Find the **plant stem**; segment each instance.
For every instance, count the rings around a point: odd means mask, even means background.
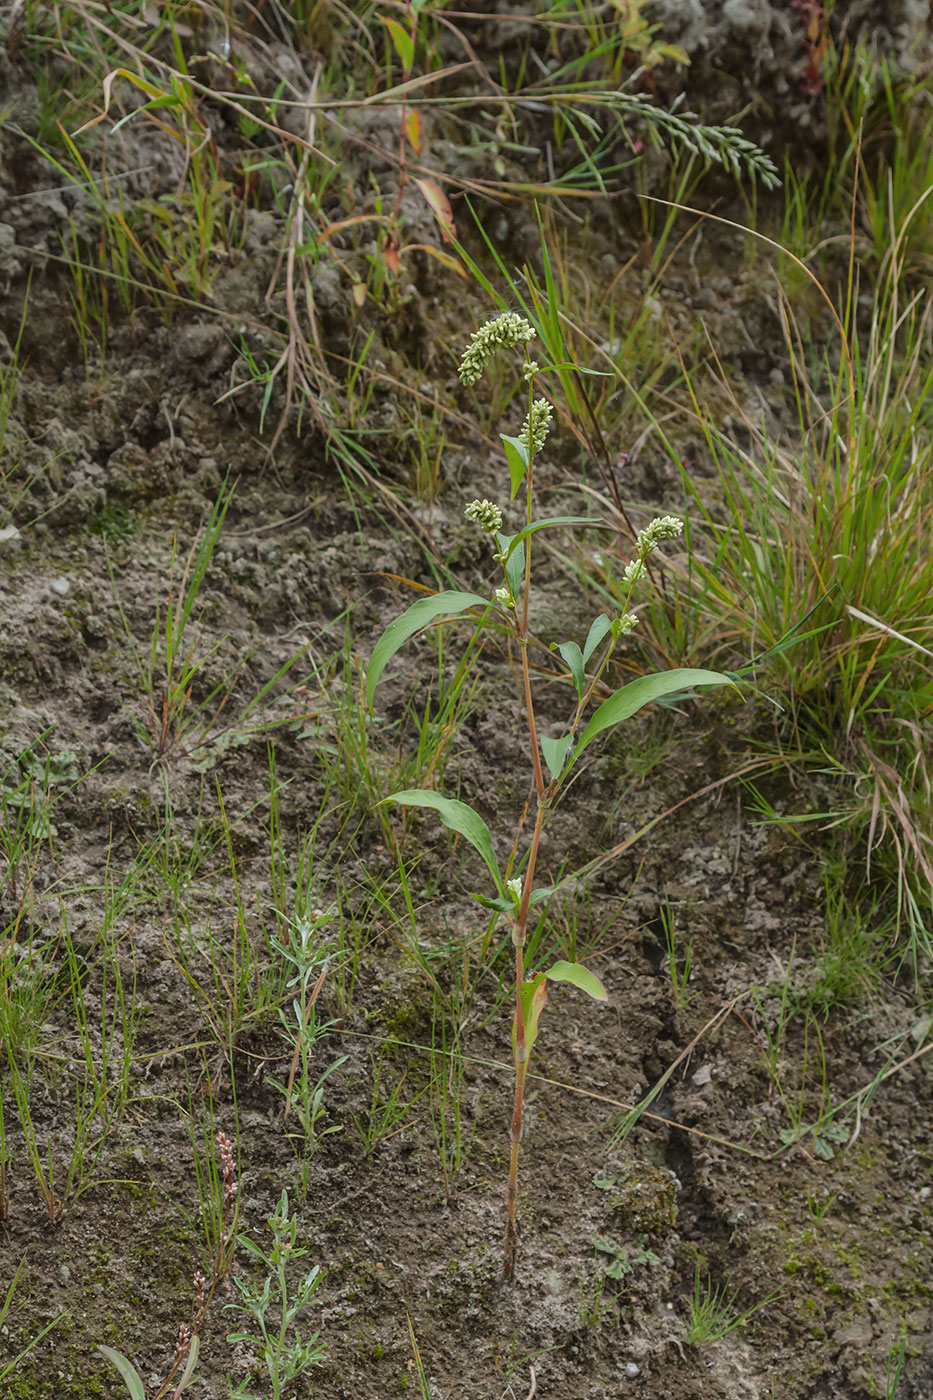
[[[529,533],[525,541],[525,563],[521,615],[520,623],[517,630],[521,653],[524,692],[537,798],[540,807],[544,797],[545,789],[533,705],[527,652],[529,633],[529,605],[530,601],[532,537]],[[533,400],[533,381],[529,381],[528,442],[528,463],[526,475],[526,527],[532,524],[534,451],[534,437],[532,428]]]
[[[507,1222],[503,1268],[504,1278],[514,1280],[517,1254],[517,1239],[516,1216],[519,1151],[523,1122],[523,1100],[529,1053],[521,994],[524,977],[524,962],[523,951],[536,858],[547,809],[542,802],[538,807],[523,884],[522,896],[512,935],[515,952],[515,1062],[516,1072],[515,1093],[510,1138],[510,1156],[507,1195]]]
[[[518,911],[513,920],[512,939],[515,950],[515,1045],[514,1056],[516,1072],[515,1091],[510,1137],[510,1155],[507,1191],[507,1221],[503,1268],[504,1278],[514,1280],[517,1254],[517,1237],[516,1216],[519,1151],[523,1122],[523,1101],[529,1053],[521,991],[524,979],[524,944],[538,848],[547,810],[546,797],[534,712],[527,652],[532,538],[530,534],[525,541],[525,564],[521,619],[518,629],[529,737],[532,755],[537,805],[535,825],[531,840]],[[526,476],[526,524],[531,525],[534,457],[533,409],[533,381],[529,380],[528,444],[529,458]]]
[[[519,638],[521,653],[524,691],[534,772],[535,787],[540,812],[545,793],[545,786],[542,769],[531,693],[530,676],[527,656],[528,636],[524,625]]]

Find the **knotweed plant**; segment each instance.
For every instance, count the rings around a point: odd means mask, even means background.
[[[235,1234],[238,1215],[238,1184],[233,1142],[223,1131],[216,1133],[215,1144],[218,1162],[210,1174],[217,1198],[213,1204],[217,1214],[219,1227],[214,1244],[214,1254],[209,1277],[200,1269],[196,1270],[193,1280],[195,1298],[191,1323],[181,1322],[168,1374],[152,1395],[151,1400],[178,1400],[193,1380],[198,1358],[200,1330],[213,1299],[229,1268],[235,1244],[244,1238]],[[143,1377],[130,1359],[112,1347],[101,1345],[97,1348],[120,1374],[131,1400],[148,1400]]]
[[[535,794],[535,825],[523,854],[502,872],[487,823],[467,804],[427,790],[400,790],[384,800],[436,810],[445,826],[464,837],[482,857],[492,881],[493,893],[473,895],[479,903],[509,924],[514,952],[514,1012],[512,1032],[515,1088],[510,1140],[504,1274],[514,1279],[518,1243],[516,1215],[519,1154],[528,1063],[546,1002],[548,982],[570,983],[598,1000],[608,996],[600,980],[583,964],[563,960],[527,978],[524,953],[530,910],[553,894],[553,888],[535,885],[539,845],[548,818],[569,787],[568,777],[592,741],[654,700],[701,687],[732,684],[732,676],[707,670],[679,669],[643,676],[614,691],[587,716],[597,692],[605,694],[604,676],[618,641],[636,627],[639,617],[629,609],[647,573],[647,559],[663,542],[680,536],[683,522],[670,515],[658,517],[637,535],[633,557],[626,567],[624,605],[616,617],[600,614],[593,620],[583,644],[571,639],[556,647],[567,669],[563,677],[571,696],[564,732],[556,739],[539,733],[529,659],[533,535],[542,528],[600,525],[591,517],[535,518],[534,466],[548,439],[553,405],[536,387],[545,375],[568,367],[561,365],[538,366],[527,350],[536,333],[530,322],[515,313],[504,313],[475,331],[458,370],[465,385],[476,385],[497,353],[516,348],[525,354],[521,373],[528,390],[528,411],[518,436],[502,435],[514,499],[524,485],[524,522],[513,534],[503,531],[504,509],[486,498],[468,503],[464,513],[487,537],[502,578],[491,599],[474,593],[448,590],[417,601],[388,627],[374,649],[366,676],[369,705],[386,664],[409,637],[437,618],[473,612],[477,628],[491,620],[513,635],[521,665],[527,739]]]

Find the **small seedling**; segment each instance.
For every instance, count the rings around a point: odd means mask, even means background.
[[[261,1286],[235,1277],[234,1283],[240,1295],[240,1301],[226,1305],[227,1309],[246,1314],[258,1326],[259,1332],[238,1331],[227,1335],[228,1343],[245,1342],[257,1349],[268,1377],[272,1400],[280,1400],[293,1380],[324,1359],[327,1350],[318,1341],[318,1331],[303,1339],[300,1335],[289,1339],[289,1331],[306,1313],[321,1280],[320,1266],[314,1266],[290,1295],[285,1265],[308,1254],[307,1248],[298,1245],[298,1220],[290,1215],[287,1190],[283,1192],[275,1211],[267,1220],[273,1239],[268,1255],[247,1235],[238,1235],[238,1244],[262,1264],[265,1275]],[[244,1382],[231,1391],[231,1400],[262,1400],[246,1390]]]
[[[677,1008],[685,1008],[693,998],[688,987],[692,972],[692,959],[693,945],[689,939],[679,945],[675,914],[669,902],[666,898],[664,904],[658,913],[663,930],[666,959],[674,1003]]]
[[[694,1289],[689,1304],[689,1317],[685,1338],[688,1345],[707,1345],[720,1340],[734,1331],[743,1327],[752,1315],[767,1305],[777,1296],[777,1291],[740,1314],[735,1309],[735,1302],[738,1295],[737,1290],[730,1292],[728,1281],[715,1288],[708,1275],[705,1286],[701,1282],[699,1261],[695,1269]]]
[[[616,618],[601,614],[593,620],[583,645],[572,639],[555,647],[566,667],[561,678],[571,694],[570,713],[560,737],[541,736],[532,691],[532,673],[529,658],[532,543],[536,532],[550,527],[601,527],[600,520],[588,517],[534,518],[534,462],[547,443],[553,406],[545,396],[535,397],[536,384],[547,372],[567,369],[562,363],[541,368],[526,352],[537,332],[528,320],[508,311],[476,330],[459,366],[460,379],[468,386],[475,386],[498,351],[516,347],[527,354],[521,374],[528,391],[528,412],[518,436],[502,435],[514,499],[524,484],[524,524],[512,534],[503,531],[503,511],[493,502],[475,499],[464,512],[488,538],[503,576],[491,599],[464,591],[446,591],[418,600],[390,625],[374,648],[368,668],[367,697],[370,706],[385,666],[409,637],[439,618],[472,612],[478,630],[489,624],[512,634],[520,660],[536,809],[533,833],[521,859],[513,857],[503,873],[488,825],[472,807],[429,790],[403,790],[384,800],[435,810],[446,827],[464,838],[479,853],[491,877],[494,893],[473,898],[510,927],[515,960],[513,1042],[515,1087],[508,1180],[504,1274],[514,1279],[518,1242],[516,1220],[518,1167],[526,1076],[550,983],[570,983],[598,1001],[608,995],[600,980],[581,963],[562,960],[526,979],[525,944],[531,907],[553,896],[553,888],[534,886],[539,843],[548,818],[569,787],[569,776],[594,739],[653,701],[699,688],[735,683],[730,675],[706,670],[680,669],[644,676],[609,694],[584,723],[591,700],[604,693],[603,678],[619,640],[634,630],[639,618],[628,610],[637,586],[649,576],[649,558],[663,541],[679,536],[683,523],[673,516],[659,516],[637,535],[634,556],[624,570],[624,607]],[[520,832],[512,851],[520,850]]]
[[[884,1395],[884,1400],[895,1400],[898,1392],[907,1345],[907,1338],[902,1338],[900,1342],[896,1344],[892,1342],[888,1350]]]
[[[409,1373],[413,1370],[418,1382],[418,1392],[422,1400],[431,1400],[431,1391],[428,1379],[422,1360],[410,1315],[407,1316],[409,1334],[413,1356],[409,1364]]]
[[[382,1081],[384,1052],[378,1059],[372,1059],[372,1087],[369,1106],[360,1115],[352,1114],[356,1132],[368,1155],[373,1155],[378,1144],[403,1132],[418,1120],[412,1116],[412,1111],[428,1089],[429,1085],[425,1085],[409,1099],[403,1092],[407,1077],[407,1070],[393,1087],[386,1090]]]
[[[608,1237],[600,1236],[594,1237],[594,1247],[598,1254],[609,1257],[609,1262],[601,1267],[606,1278],[621,1280],[630,1274],[637,1266],[651,1266],[660,1264],[660,1257],[646,1246],[647,1235],[639,1234],[633,1244],[620,1245]]]
[[[850,1129],[843,1124],[835,1121],[830,1117],[828,1121],[824,1121],[815,1129],[809,1143],[813,1156],[825,1161],[831,1161],[837,1152],[849,1139]],[[804,1132],[799,1125],[782,1129],[780,1135],[782,1143],[789,1148],[803,1142]]]
[[[41,855],[46,848],[53,850],[57,831],[52,815],[55,804],[77,786],[84,776],[78,770],[76,752],[69,750],[44,755],[38,752],[38,746],[51,730],[47,730],[0,773],[0,895],[6,894],[14,905],[16,926],[25,918],[31,898],[32,881]]]
[[[292,938],[288,944],[272,938],[270,944],[295,970],[295,975],[288,983],[288,989],[298,989],[280,1013],[287,1040],[293,1047],[287,1083],[271,1079],[270,1083],[286,1097],[284,1118],[286,1122],[293,1106],[300,1125],[305,1153],[310,1156],[324,1136],[341,1131],[339,1124],[323,1128],[318,1126],[326,1111],[324,1101],[324,1081],[348,1058],[344,1055],[333,1062],[318,1076],[313,1065],[314,1046],[326,1035],[331,1023],[319,1019],[317,1011],[318,998],[328,973],[332,946],[322,934],[337,912],[335,907],[324,911],[316,909],[294,922]]]

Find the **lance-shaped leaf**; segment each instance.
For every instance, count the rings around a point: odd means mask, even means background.
[[[124,1355],[111,1347],[99,1344],[98,1349],[101,1353],[119,1372],[133,1400],[146,1400],[146,1396],[144,1383],[136,1369]]]
[[[584,658],[579,646],[575,641],[569,641],[556,647],[570,670],[578,696],[582,698],[585,681]]]
[[[524,544],[520,542],[516,549],[509,548],[516,537],[497,532],[496,537],[499,553],[502,560],[506,561],[504,565],[507,579],[512,596],[516,598],[520,596],[524,587],[525,553]]]
[[[585,683],[585,668],[593,653],[612,625],[612,620],[602,613],[594,621],[589,630],[585,645],[582,651],[577,643],[572,641],[557,645],[557,649],[569,668],[578,696],[582,699]]]
[[[472,893],[472,898],[484,908],[503,913],[508,913],[515,909],[515,901],[508,895],[491,898]],[[529,901],[530,907],[553,895],[556,891],[554,887],[539,887],[532,891]]]
[[[547,1000],[547,991],[545,973],[539,973],[530,981],[522,985],[520,991],[525,1031],[526,1049],[529,1057],[538,1034],[540,1017]],[[515,1018],[513,1016],[513,1058],[515,1055],[517,1044]]]
[[[398,791],[385,798],[384,802],[393,801],[402,805],[428,808],[436,811],[445,827],[463,836],[480,854],[491,874],[500,895],[506,897],[505,887],[497,862],[489,829],[481,817],[465,803],[445,797],[432,791],[421,789]]]
[[[420,113],[417,109],[412,109],[408,114],[405,123],[405,131],[409,142],[415,154],[420,155],[422,148],[422,125]]]
[[[414,44],[412,38],[396,20],[380,16],[381,22],[387,27],[406,76],[410,74],[414,58]]]
[[[430,207],[438,223],[442,237],[445,242],[454,242],[456,238],[456,229],[450,203],[445,193],[435,181],[428,179],[417,179],[413,182],[419,187]],[[383,101],[387,94],[382,94]]]
[[[528,450],[518,437],[500,434],[505,447],[511,482],[511,498],[514,498],[521,485],[528,467]]]
[[[371,708],[377,683],[387,663],[410,636],[441,615],[456,615],[474,606],[489,607],[488,600],[478,595],[459,591],[445,591],[416,601],[387,627],[373,650],[367,672],[367,703]]]
[[[608,993],[599,978],[583,965],[560,960],[544,973],[548,980],[572,984],[596,1000],[604,1001],[608,1000]]]
[[[538,1035],[540,1018],[547,1001],[547,980],[574,985],[595,999],[605,1001],[609,998],[606,989],[598,978],[583,965],[560,960],[549,969],[538,974],[520,988],[520,992],[525,1030],[526,1046],[529,1056]],[[513,1056],[516,1048],[516,1028],[513,1016]]]
[[[546,736],[541,736],[541,746],[545,761],[552,778],[557,779],[562,771],[567,753],[573,741],[573,734],[567,734],[558,739],[554,739]]]
[[[588,663],[595,649],[611,627],[613,621],[607,615],[601,614],[595,619],[591,626],[583,649],[582,658],[584,666]]]
[[[639,678],[618,690],[597,709],[586,726],[572,754],[571,762],[575,762],[586,747],[602,732],[631,716],[646,705],[661,698],[696,688],[735,684],[734,679],[726,674],[702,669],[679,668]]]
[[[184,1368],[177,1384],[173,1381],[175,1388],[174,1395],[180,1395],[190,1382],[197,1364],[199,1349],[199,1337],[195,1334],[191,1340]]]
[[[538,530],[552,526],[580,524],[608,528],[602,521],[589,517],[554,517],[535,521],[524,527],[515,534],[507,537],[499,537],[508,541],[507,547],[501,551],[506,562],[510,555],[526,538]]]
[[[579,374],[600,377],[614,377],[610,372],[599,371],[577,365],[574,361],[564,361],[559,363],[547,364],[538,368],[537,374],[542,374],[549,371],[572,370]]]

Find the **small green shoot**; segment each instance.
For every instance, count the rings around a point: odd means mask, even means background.
[[[327,1350],[319,1341],[319,1330],[305,1337],[293,1330],[307,1314],[322,1277],[319,1266],[315,1265],[292,1291],[287,1279],[286,1266],[308,1254],[307,1248],[298,1244],[298,1220],[290,1211],[288,1192],[283,1191],[275,1211],[267,1221],[273,1239],[267,1254],[250,1235],[240,1234],[236,1241],[261,1267],[263,1275],[261,1283],[234,1277],[233,1281],[240,1296],[238,1301],[226,1305],[226,1310],[244,1314],[259,1331],[234,1331],[227,1336],[228,1343],[244,1342],[255,1348],[266,1379],[258,1396],[248,1389],[249,1378],[230,1390],[231,1400],[282,1400],[294,1380],[322,1362]]]
[[[679,1009],[685,1008],[693,998],[688,988],[692,972],[692,960],[693,944],[689,939],[682,943],[679,942],[675,915],[669,900],[665,899],[664,903],[659,912],[664,938],[665,953],[671,989],[675,1006]]]
[[[332,1023],[318,1019],[317,1002],[328,973],[334,948],[332,937],[325,931],[338,912],[332,907],[326,910],[315,909],[294,921],[289,944],[271,938],[272,947],[294,969],[294,975],[287,983],[286,993],[297,989],[279,1012],[286,1040],[293,1050],[286,1084],[274,1079],[269,1082],[286,1098],[284,1117],[286,1123],[293,1106],[301,1131],[301,1142],[306,1158],[313,1154],[323,1137],[341,1131],[340,1125],[319,1126],[326,1115],[324,1100],[325,1082],[347,1059],[341,1055],[319,1074],[314,1062],[314,1048],[326,1035]]]
[[[772,1293],[766,1298],[741,1313],[736,1310],[737,1289],[731,1292],[727,1281],[715,1288],[708,1275],[705,1286],[701,1280],[699,1260],[696,1265],[693,1292],[689,1302],[689,1317],[685,1334],[686,1344],[693,1346],[703,1346],[711,1344],[742,1328],[754,1314],[766,1306],[778,1296],[778,1290]]]

